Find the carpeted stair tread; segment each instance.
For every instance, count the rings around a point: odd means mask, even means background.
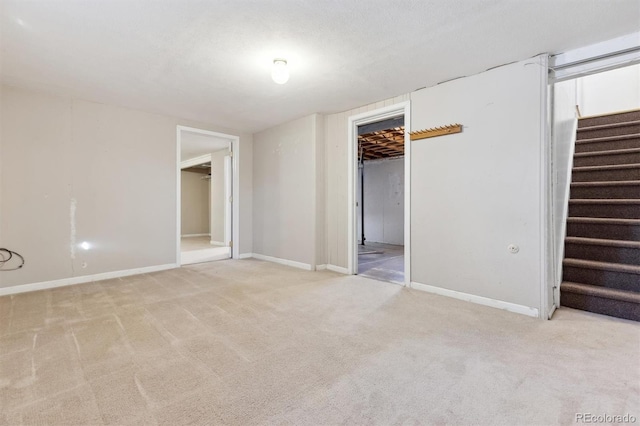
[[[591,260],[579,259],[565,258],[562,265],[589,269],[593,269],[610,271],[631,274],[640,275],[640,265],[634,265],[606,262],[595,261]]]
[[[625,149],[620,149],[601,151],[593,151],[577,153],[574,154],[574,157],[584,157],[597,156],[618,155],[625,154],[640,153],[640,148],[627,148]]]
[[[578,121],[578,128],[588,127],[607,124],[627,122],[630,121],[640,120],[640,109],[621,111],[591,116],[580,117]]]
[[[570,194],[571,198],[578,199],[640,199],[640,180],[614,181],[616,180],[598,181],[587,181],[581,182],[572,182]]]
[[[576,142],[578,144],[585,144],[597,142],[611,141],[640,138],[640,133],[633,133],[635,134],[620,135],[601,137],[590,138],[582,139],[577,139]]]
[[[596,204],[594,205],[603,204],[626,205],[632,204],[631,205],[640,205],[640,199],[570,199],[569,202],[571,204]]]
[[[640,120],[633,121],[630,121],[618,123],[613,123],[583,127],[578,129],[576,136],[576,140],[605,137],[622,136],[640,133]]]
[[[572,181],[577,182],[615,181],[619,181],[640,180],[640,163],[628,163],[624,164],[592,165],[575,165],[572,170]]]
[[[640,304],[640,294],[635,292],[621,290],[587,284],[564,281],[561,284],[561,291],[594,296],[609,299],[619,300],[634,303]]]
[[[578,139],[575,144],[575,153],[578,153],[594,151],[601,151],[617,149],[623,149],[640,148],[640,137],[616,137],[618,138],[607,140],[597,140],[583,139],[587,142],[584,142]],[[622,136],[628,136],[627,134]]]
[[[569,200],[569,209],[568,214],[572,217],[612,218],[629,219],[640,219],[640,199],[618,199],[598,198],[572,199]]]
[[[631,219],[609,218],[602,218],[580,217],[568,217],[567,222],[572,223],[602,224],[622,225],[635,226],[640,226],[640,219]]]
[[[604,165],[586,166],[582,166],[574,167],[572,171],[588,171],[609,170],[632,169],[636,169],[640,168],[640,163],[633,163],[631,164],[622,164]]]
[[[634,120],[630,121],[616,123],[612,123],[599,125],[595,125],[582,127],[577,129],[578,133],[596,130],[602,130],[629,126],[636,125],[640,124],[640,120]]]
[[[605,181],[583,182],[572,182],[570,186],[579,187],[594,187],[617,186],[640,186],[640,180],[631,180],[627,181]]]
[[[591,245],[607,246],[640,249],[640,241],[615,240],[609,239],[605,239],[582,237],[574,237],[570,236],[565,238],[565,243],[569,243]],[[638,261],[640,264],[640,257]]]
[[[563,280],[560,286],[562,305],[612,316],[640,321],[640,109],[580,118],[578,121],[570,191],[562,273]]]
[[[564,258],[591,260],[596,261],[635,265],[640,266],[640,241],[608,238],[611,235],[599,235],[599,238],[594,238],[591,233],[583,233],[584,236],[569,236],[565,238],[564,247]]]

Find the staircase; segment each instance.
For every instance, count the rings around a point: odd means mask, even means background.
[[[563,281],[560,288],[562,306],[633,320],[640,321],[640,110],[579,119],[572,175],[563,266]]]

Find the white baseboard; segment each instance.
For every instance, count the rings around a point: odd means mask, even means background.
[[[0,288],[0,296],[15,294],[67,286],[92,282],[135,275],[167,270],[177,268],[176,264],[161,265],[124,270],[108,272],[91,275],[82,276],[42,282],[18,285],[4,288]]]
[[[251,253],[243,253],[238,255],[237,259],[243,259],[252,258],[253,256],[253,254]]]
[[[411,288],[420,290],[469,302],[505,310],[511,312],[537,318],[539,317],[539,311],[537,308],[533,308],[522,305],[492,299],[484,297],[456,291],[433,286],[414,282],[411,282]]]
[[[210,244],[212,245],[221,246],[225,246],[227,245],[223,242],[219,241],[210,240]]]
[[[322,264],[320,265],[316,265],[316,271],[320,271],[325,270],[327,269],[327,265],[326,264]]]
[[[185,234],[180,236],[183,238],[200,237],[209,236],[211,235],[207,233],[203,233],[201,234]]]
[[[349,270],[347,268],[336,266],[331,264],[327,264],[326,267],[328,270],[344,274],[349,274]]]
[[[280,264],[310,271],[313,270],[312,265],[304,263],[275,257],[254,253],[253,252],[252,257],[257,259],[262,260],[268,261]]]

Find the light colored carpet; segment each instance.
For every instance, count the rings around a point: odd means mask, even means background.
[[[329,272],[307,272],[255,260],[242,260],[201,264],[169,271],[0,298],[0,424],[154,424],[171,425],[194,424],[280,424],[303,425],[363,424],[400,425],[431,424],[573,424],[577,413],[631,414],[640,419],[640,326],[635,323],[564,309],[547,322],[433,295],[361,277],[348,277]]]
[[[196,237],[181,237],[181,251],[183,252],[197,250],[208,249],[218,247],[210,243],[211,238],[207,236],[200,236]]]

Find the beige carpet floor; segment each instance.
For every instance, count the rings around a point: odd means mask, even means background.
[[[556,424],[575,424],[576,413],[621,415],[629,413],[640,419],[640,328],[639,324],[566,309],[559,310],[552,321],[542,321],[365,278],[343,276],[330,272],[307,272],[256,260],[239,260],[195,265],[174,270],[0,298],[0,424],[86,424],[175,425],[192,424],[281,425]]]
[[[213,245],[210,242],[211,238],[207,236],[200,236],[196,237],[181,237],[181,250],[182,252],[198,250],[220,247],[221,246]]]

